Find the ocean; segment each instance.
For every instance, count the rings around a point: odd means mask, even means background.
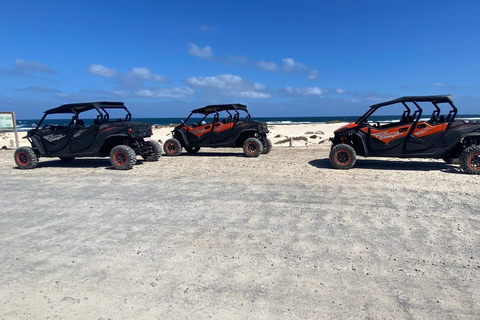
[[[252,117],[252,120],[256,120],[266,122],[271,125],[309,124],[316,123],[341,122],[354,122],[361,116],[329,116],[327,117]],[[153,125],[166,126],[172,126],[181,123],[182,118],[132,118],[132,121],[148,122]],[[17,129],[20,131],[26,131],[32,128],[33,124],[37,123],[40,119],[35,120],[17,120]],[[369,120],[376,122],[387,122],[393,119],[398,119],[398,116],[372,116]],[[68,119],[63,119],[47,120],[48,123],[63,125],[68,125],[70,118]],[[473,119],[480,120],[480,114],[475,115],[457,115],[457,119]],[[93,119],[84,119],[86,126],[93,124]]]

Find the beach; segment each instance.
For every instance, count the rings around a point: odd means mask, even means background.
[[[131,171],[113,170],[107,158],[78,159],[65,163],[56,158],[41,158],[38,167],[32,170],[17,170],[13,159],[14,149],[10,147],[11,134],[2,135],[1,143],[9,148],[0,152],[1,206],[0,265],[0,319],[346,319],[477,319],[480,312],[480,180],[478,176],[461,173],[459,166],[429,159],[359,158],[352,170],[333,170],[328,159],[333,131],[343,124],[269,125],[274,150],[257,158],[245,158],[241,149],[203,149],[196,155],[164,156],[157,162],[138,162]],[[154,128],[154,139],[165,142],[172,127]]]

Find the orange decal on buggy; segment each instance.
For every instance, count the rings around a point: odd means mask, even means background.
[[[234,123],[232,122],[226,124],[220,123],[222,122],[217,122],[216,124],[215,122],[214,130],[212,131],[217,132],[221,132],[229,129],[232,128]]]
[[[385,129],[386,130],[379,130],[371,128],[370,131],[370,135],[374,138],[383,142],[387,144],[393,140],[394,140],[407,136],[410,129],[411,125],[407,125],[409,126],[403,126]],[[366,133],[368,133],[368,129],[369,128],[365,127],[364,128],[360,128],[360,130]]]
[[[354,128],[358,126],[358,124],[354,122],[352,122],[339,128],[334,131],[335,133],[340,132],[344,129],[349,129]]]
[[[447,128],[448,124],[448,123],[439,124],[435,125],[430,125],[426,122],[422,122],[422,123],[417,124],[416,128],[414,129],[413,136],[420,138],[433,134],[438,133],[443,131]],[[422,127],[418,128],[419,124]]]
[[[198,137],[200,137],[204,134],[210,132],[211,126],[211,124],[192,128],[191,127],[187,127],[187,131],[192,134]]]

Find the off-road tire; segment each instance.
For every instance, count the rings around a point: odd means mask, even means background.
[[[337,169],[348,169],[352,168],[356,161],[356,154],[354,149],[350,145],[344,144],[338,144],[333,146],[330,152],[329,160],[332,166]]]
[[[243,145],[244,155],[247,157],[257,157],[262,153],[263,149],[263,148],[262,144],[260,140],[256,138],[250,138],[246,139]]]
[[[17,165],[20,169],[31,169],[35,168],[38,164],[38,157],[34,150],[30,147],[23,146],[25,147],[20,147],[15,151],[14,158]]]
[[[200,148],[201,147],[185,147],[185,150],[190,154],[195,154],[199,152]]]
[[[67,162],[72,161],[76,158],[74,157],[60,157],[59,156],[60,160],[65,161]]]
[[[133,168],[137,161],[135,151],[131,147],[124,145],[119,145],[111,149],[110,156],[110,161],[112,165],[115,169],[122,170],[129,170]]]
[[[158,161],[161,156],[161,148],[162,150],[161,144],[156,141],[152,140],[148,142],[153,152],[153,154],[147,156],[143,156],[142,154],[142,158],[146,161]]]
[[[474,174],[480,174],[480,146],[472,146],[463,150],[460,156],[459,160],[460,166],[463,171],[467,173]]]
[[[182,151],[182,147],[180,143],[177,139],[173,138],[171,138],[166,141],[163,146],[164,151],[166,156],[176,156],[180,155],[181,151]]]
[[[272,150],[273,146],[273,145],[270,139],[267,138],[265,144],[264,148],[263,146],[262,154],[267,154]]]

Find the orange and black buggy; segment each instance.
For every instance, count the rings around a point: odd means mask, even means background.
[[[169,156],[176,156],[180,154],[183,147],[188,153],[195,154],[203,147],[215,148],[220,147],[242,147],[246,157],[257,157],[261,154],[269,153],[272,148],[272,142],[267,138],[268,128],[266,123],[252,120],[246,106],[242,104],[224,104],[222,105],[211,105],[201,108],[193,110],[187,118],[180,124],[176,126],[172,132],[172,138],[167,140],[163,146],[165,154]]]
[[[457,119],[458,110],[452,100],[450,95],[439,95],[437,96],[408,96],[370,106],[369,110],[355,122],[351,123],[336,130],[335,135],[332,139],[332,146],[329,158],[333,167],[340,169],[350,169],[355,163],[357,155],[368,157],[388,157],[444,159],[448,164],[458,161],[463,171],[469,173],[480,174],[480,121],[468,119]],[[387,121],[375,122],[370,120],[374,116],[379,118],[397,113],[396,119]]]

